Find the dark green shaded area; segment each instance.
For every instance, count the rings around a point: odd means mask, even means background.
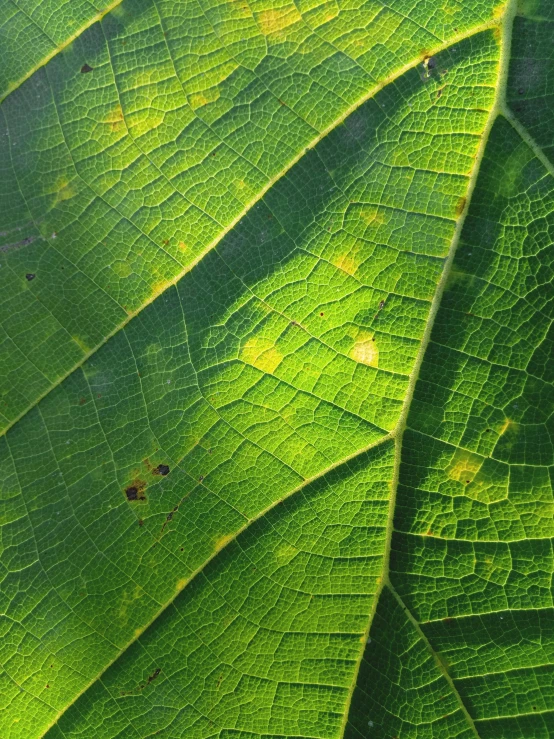
[[[475,736],[468,724],[455,694],[442,673],[429,647],[389,589],[385,587],[381,594],[362,662],[350,710],[348,724],[344,735],[345,739],[354,739],[376,737],[404,737],[408,739],[470,739]]]

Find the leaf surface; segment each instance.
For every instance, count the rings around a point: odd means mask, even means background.
[[[115,8],[53,4],[53,15],[20,1],[14,15],[30,29],[62,28],[52,48],[19,61],[1,108],[4,120],[0,273],[4,286],[1,488],[3,498],[2,737],[137,737],[338,739],[549,736],[554,709],[551,672],[552,487],[551,256],[552,181],[548,131],[548,7],[538,2],[417,4],[372,2],[360,9],[333,3],[275,6],[125,0]]]

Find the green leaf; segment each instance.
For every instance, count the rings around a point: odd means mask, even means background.
[[[382,3],[196,3],[191,0],[127,0],[109,5],[14,0],[0,9],[0,46],[7,61],[1,73],[0,280],[2,284],[0,491],[2,497],[0,735],[3,739],[159,736],[192,739],[444,739],[549,737],[554,732],[552,557],[554,436],[552,253],[554,214],[550,72],[554,16],[546,0]]]

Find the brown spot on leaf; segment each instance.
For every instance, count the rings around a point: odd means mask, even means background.
[[[136,487],[132,486],[131,486],[127,488],[125,492],[128,500],[133,501],[138,499],[138,491]]]
[[[27,281],[31,281],[37,276],[33,273],[27,273],[25,276],[27,280]]]
[[[462,214],[464,210],[466,205],[467,199],[466,197],[460,197],[457,202],[456,206],[455,211],[456,216],[458,217]]]
[[[86,62],[81,68],[81,73],[89,73],[93,71],[93,68],[89,65]]]
[[[156,468],[152,470],[152,474],[157,475],[165,476],[169,474],[170,470],[169,466],[165,464],[159,464]]]
[[[147,499],[144,494],[144,490],[146,486],[145,482],[141,480],[135,480],[131,485],[126,488],[125,493],[126,497],[128,501],[143,501]]]

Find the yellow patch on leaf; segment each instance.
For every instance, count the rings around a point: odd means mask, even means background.
[[[361,332],[354,344],[350,352],[350,357],[356,361],[363,364],[374,367],[378,367],[379,357],[379,350],[374,336],[366,332]]]
[[[124,130],[124,116],[123,111],[121,105],[119,104],[110,110],[103,120],[104,123],[109,125],[113,132],[118,132]]]
[[[63,180],[58,183],[55,199],[56,204],[57,203],[68,200],[76,195],[76,191],[74,185],[66,180]]]
[[[267,36],[279,33],[290,26],[302,20],[301,13],[294,7],[287,7],[278,9],[263,11],[257,17],[257,22],[262,33]]]
[[[232,534],[228,534],[220,537],[216,539],[214,547],[215,551],[219,551],[224,548],[227,544],[236,537]]]
[[[351,275],[355,274],[359,266],[358,261],[353,257],[355,256],[351,252],[339,256],[332,262],[337,268]]]
[[[482,466],[484,460],[480,456],[464,450],[457,450],[454,456],[446,471],[450,479],[466,484],[471,483],[479,472]]]
[[[78,336],[72,335],[72,339],[79,347],[84,353],[88,353],[91,351],[91,347],[89,347],[85,341]]]
[[[246,342],[241,351],[240,358],[247,363],[266,373],[272,374],[284,358],[282,354],[270,339],[262,337],[253,337]]]
[[[360,212],[360,216],[364,222],[370,225],[380,225],[384,224],[385,220],[383,213],[379,209],[375,207],[364,207]]]
[[[220,96],[220,91],[218,87],[213,87],[209,89],[201,92],[193,93],[189,96],[189,103],[192,109],[195,110],[208,104],[217,101]]]
[[[285,542],[281,545],[276,548],[275,553],[276,559],[282,564],[290,562],[298,552],[297,548],[292,545]]]

